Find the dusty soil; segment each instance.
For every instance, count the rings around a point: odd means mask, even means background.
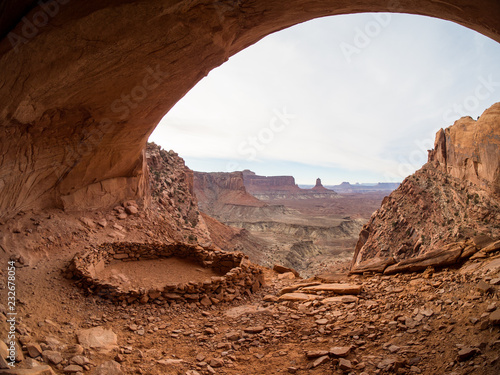
[[[195,282],[202,282],[208,280],[213,276],[220,276],[224,275],[210,268],[204,268],[194,261],[173,257],[168,258],[145,260],[125,262],[121,261],[115,261],[111,263],[101,272],[97,273],[97,278],[126,287],[131,288],[151,287],[160,288],[164,286],[168,283],[186,283],[190,281]]]

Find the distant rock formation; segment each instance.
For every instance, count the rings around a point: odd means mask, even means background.
[[[350,272],[378,271],[388,274],[403,271],[418,271],[430,266],[442,267],[456,264],[480,251],[476,256],[487,256],[487,252],[496,247],[495,242],[500,236],[500,102],[490,108],[476,121],[468,117],[461,118],[452,126],[437,133],[434,149],[429,152],[429,160],[419,171],[405,179],[399,188],[386,198],[360,233]]]
[[[379,183],[373,185],[369,184],[351,184],[348,182],[343,182],[339,185],[327,186],[340,194],[353,193],[358,193],[381,192],[391,192],[399,187],[400,183],[383,183],[379,182]]]
[[[320,177],[316,179],[316,185],[310,190],[313,190],[315,192],[330,192],[332,191],[327,189],[322,185]]]
[[[316,186],[311,189],[302,189],[296,184],[293,176],[260,176],[249,170],[244,170],[243,173],[244,183],[248,192],[259,199],[264,200],[289,199],[334,198],[338,195],[335,191],[327,189],[323,187],[319,178],[316,181]]]
[[[216,172],[209,173],[203,172],[194,172],[194,190],[198,199],[200,208],[205,212],[211,215],[221,210],[221,206],[228,205],[237,205],[259,207],[266,206],[266,203],[259,200],[247,192],[244,184],[242,172],[230,172],[232,173]]]

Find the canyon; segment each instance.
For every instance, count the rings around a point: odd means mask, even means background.
[[[194,172],[194,190],[201,211],[232,227],[241,228],[260,241],[261,249],[260,264],[271,268],[276,264],[292,268],[305,277],[321,273],[335,263],[342,263],[352,258],[352,252],[362,226],[376,209],[384,196],[392,190],[380,190],[374,193],[338,195],[335,191],[326,189],[318,178],[315,186],[309,189],[299,188],[293,176],[259,176],[248,170],[239,172],[224,173],[220,172],[210,173]]]

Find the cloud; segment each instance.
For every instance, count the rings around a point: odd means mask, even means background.
[[[229,59],[225,64],[214,70],[184,97],[164,118],[150,139],[168,149],[175,149],[190,165],[190,161],[206,170],[214,170],[228,164],[259,168],[281,174],[279,168],[297,167],[295,175],[299,181],[315,169],[324,173],[330,169],[335,175],[330,177],[332,183],[350,178],[387,180],[401,178],[419,168],[426,158],[426,147],[431,147],[435,132],[440,128],[452,125],[453,121],[466,114],[477,117],[489,106],[500,99],[500,87],[495,87],[480,98],[474,96],[478,85],[489,77],[499,83],[500,44],[454,23],[426,17],[397,14],[362,14],[322,18],[304,23],[271,35]],[[285,123],[275,113],[283,112],[294,116]],[[347,45],[354,47],[350,54],[345,53]]]

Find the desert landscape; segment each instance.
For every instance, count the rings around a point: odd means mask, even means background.
[[[292,268],[304,277],[317,275],[334,264],[344,264],[352,259],[353,251],[362,227],[379,206],[383,198],[392,191],[389,186],[384,189],[368,189],[358,192],[349,191],[341,195],[334,191],[323,187],[319,178],[314,186],[309,189],[299,188],[293,176],[258,176],[250,171],[227,173],[194,173],[194,190],[201,211],[232,227],[244,229],[259,241],[260,255],[254,260],[262,265],[272,268],[275,263]]]
[[[391,3],[366,0],[355,4],[325,1],[256,1],[222,5],[203,1],[91,1],[80,3],[59,0],[41,3],[7,0],[0,6],[0,266],[0,375],[109,375],[142,374],[146,375],[399,374],[496,375],[500,373],[500,103],[494,104],[476,119],[457,116],[453,124],[443,123],[425,164],[398,184],[350,184],[323,187],[320,177],[308,187],[298,187],[293,176],[261,176],[249,170],[210,173],[193,171],[176,152],[146,141],[161,117],[209,71],[269,33],[320,16],[376,11],[422,14],[457,22],[500,41],[500,5],[493,0],[482,3],[460,0],[452,5],[426,1]]]

